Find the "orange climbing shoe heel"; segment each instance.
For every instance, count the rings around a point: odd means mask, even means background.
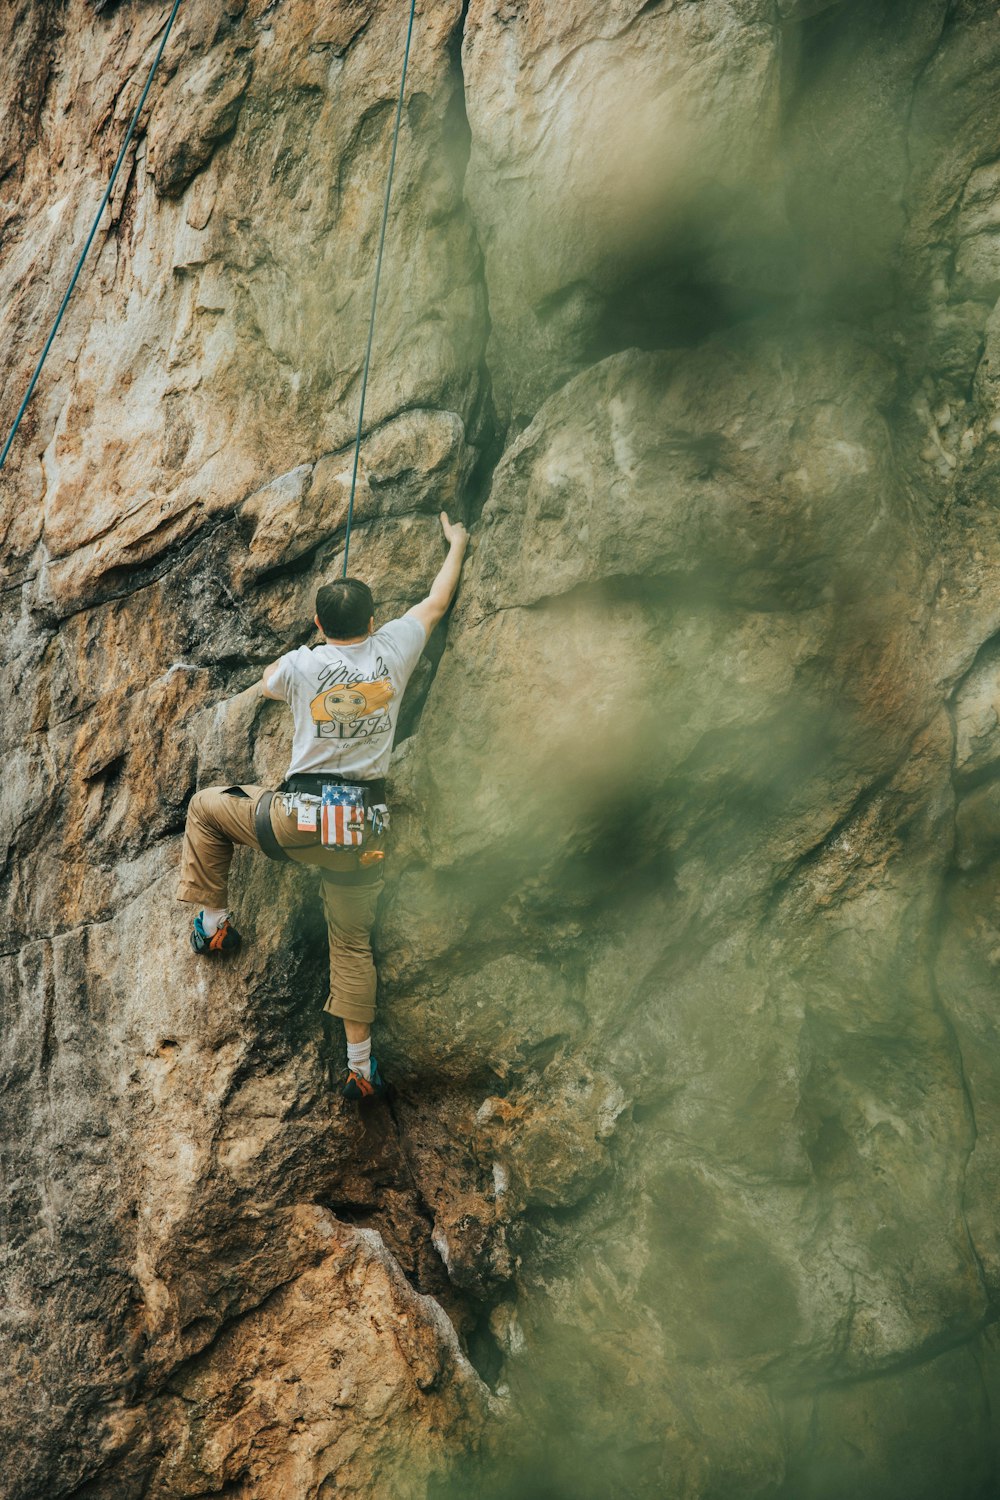
[[[212,958],[234,953],[241,947],[242,938],[227,918],[213,935],[209,936],[205,931],[202,920],[204,912],[199,912],[194,919],[190,939],[191,947],[196,954]]]
[[[367,1079],[353,1069],[349,1070],[342,1092],[346,1099],[359,1101],[367,1099],[386,1097],[388,1086],[380,1073],[376,1059],[371,1057],[371,1078]]]

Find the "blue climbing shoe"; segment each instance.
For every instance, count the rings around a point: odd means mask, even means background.
[[[228,917],[211,937],[206,933],[203,924],[203,912],[199,912],[194,918],[190,941],[193,951],[197,954],[211,958],[226,954],[233,954],[240,948],[242,940],[240,935],[232,925]]]
[[[358,1101],[386,1096],[388,1087],[379,1070],[376,1059],[371,1056],[371,1076],[368,1080],[355,1070],[351,1069],[343,1086],[342,1093],[346,1099]]]

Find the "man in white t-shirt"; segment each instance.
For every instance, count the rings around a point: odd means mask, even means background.
[[[253,785],[207,788],[193,795],[187,814],[178,899],[203,904],[194,920],[190,944],[196,953],[212,958],[236,951],[242,942],[227,913],[228,877],[235,844],[254,847],[272,857],[318,867],[330,942],[331,983],[325,1011],[344,1020],[349,1064],[344,1096],[357,1099],[384,1093],[385,1084],[371,1051],[370,1029],[375,1010],[376,975],[369,937],[381,888],[386,825],[385,784],[403,693],[430,633],[448,609],[456,591],[468,542],[468,532],[441,512],[441,523],[450,551],[427,597],[401,617],[376,630],[371,592],[359,579],[341,579],[318,590],[315,622],[323,636],[322,644],[291,650],[265,670],[261,686],[264,696],[288,703],[293,715],[292,755],[286,779],[277,792]],[[329,847],[321,838],[333,825],[347,842],[364,834],[361,847]],[[333,808],[320,803],[339,799],[342,822],[336,826]],[[352,803],[352,787],[363,789],[363,803]]]

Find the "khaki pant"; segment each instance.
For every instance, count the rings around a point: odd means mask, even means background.
[[[261,849],[254,830],[254,811],[266,788],[250,785],[240,787],[203,789],[195,794],[188,806],[177,899],[219,908],[228,906],[228,880],[235,844]],[[321,880],[322,897],[328,928],[331,972],[330,991],[324,1009],[332,1015],[370,1025],[375,1013],[376,974],[370,943],[370,934],[383,881],[379,878],[367,884],[343,885]],[[356,856],[350,852],[325,849],[318,842],[317,832],[299,832],[295,814],[286,814],[281,796],[271,801],[271,825],[276,838],[296,862],[336,871],[357,869]],[[366,839],[366,846],[379,847],[381,839]]]

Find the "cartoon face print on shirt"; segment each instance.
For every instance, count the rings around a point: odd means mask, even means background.
[[[310,701],[310,713],[316,725],[317,737],[344,739],[366,738],[372,735],[388,732],[391,726],[387,708],[395,694],[388,676],[372,681],[362,681],[350,684],[339,682],[326,687]]]

